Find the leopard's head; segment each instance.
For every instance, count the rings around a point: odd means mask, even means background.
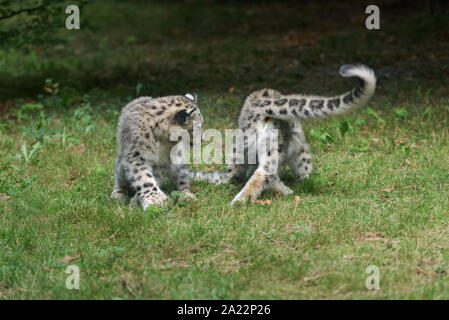
[[[186,93],[182,98],[185,103],[185,107],[174,114],[173,119],[173,124],[178,127],[187,130],[191,134],[193,133],[193,129],[200,130],[197,132],[201,132],[204,121],[203,117],[199,108],[197,104],[197,98],[196,94]]]

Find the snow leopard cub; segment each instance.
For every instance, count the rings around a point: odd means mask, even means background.
[[[123,109],[120,116],[117,131],[117,157],[115,163],[115,184],[110,198],[120,199],[124,201],[128,199],[128,191],[134,191],[135,195],[130,202],[130,207],[141,205],[145,211],[149,205],[164,205],[168,197],[161,189],[162,178],[167,177],[177,186],[178,190],[184,192],[188,197],[195,198],[189,190],[189,170],[185,164],[173,164],[170,158],[170,152],[174,146],[182,147],[177,141],[170,141],[170,132],[177,129],[185,129],[191,134],[195,125],[199,131],[203,122],[203,117],[197,105],[197,97],[193,94],[187,94],[183,96],[169,96],[157,98],[141,97],[127,104]]]
[[[278,129],[278,149],[272,148],[258,156],[256,165],[241,162],[228,165],[228,172],[191,172],[191,178],[198,180],[208,180],[217,184],[229,182],[233,179],[243,179],[250,175],[249,179],[242,190],[236,195],[231,204],[249,199],[256,200],[263,190],[269,189],[282,194],[289,194],[294,192],[280,180],[278,171],[269,170],[269,168],[278,168],[287,163],[293,172],[300,180],[309,177],[313,169],[312,158],[300,121],[339,115],[362,106],[369,100],[374,93],[376,84],[376,78],[373,70],[366,66],[358,64],[359,65],[343,65],[339,72],[342,77],[358,77],[360,81],[359,85],[344,94],[332,97],[325,97],[296,94],[285,95],[273,89],[264,89],[251,93],[246,99],[240,113],[238,127],[244,131],[254,129],[257,133],[257,148],[260,149],[262,144],[270,137],[270,130]],[[244,154],[248,153],[248,140],[244,141]],[[235,154],[235,147],[231,158],[243,157]]]

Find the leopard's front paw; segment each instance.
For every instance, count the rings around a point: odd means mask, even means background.
[[[111,194],[110,197],[110,198],[119,200],[124,202],[125,201],[126,201],[128,197],[127,196],[123,190],[119,189],[114,189]]]
[[[233,205],[239,202],[246,202],[248,200],[248,196],[246,196],[244,192],[243,191],[243,190],[238,193],[240,194],[237,194],[233,200],[232,199],[231,205]]]
[[[151,205],[161,206],[165,206],[167,202],[168,198],[164,193],[157,193],[159,194],[154,194],[150,196],[145,197],[142,199],[141,200],[142,207],[144,211]]]
[[[293,190],[282,184],[280,184],[273,187],[273,189],[274,191],[279,193],[283,195],[288,195],[293,193]]]
[[[137,193],[133,198],[131,198],[129,205],[130,208],[134,208],[140,205],[140,200],[138,196],[137,197]]]

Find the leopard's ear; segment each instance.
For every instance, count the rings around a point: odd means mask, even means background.
[[[197,95],[194,93],[187,93],[183,96],[185,97],[191,101],[196,103],[197,101]]]
[[[178,124],[186,124],[187,122],[187,118],[198,108],[191,108],[187,109],[184,109],[176,113],[173,119],[174,122]]]
[[[189,116],[196,110],[198,109],[196,108],[190,108],[186,110],[187,117],[188,116]]]

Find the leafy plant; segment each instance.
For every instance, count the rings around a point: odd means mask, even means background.
[[[333,144],[334,142],[334,140],[331,135],[327,132],[323,130],[311,129],[310,131],[310,135],[316,139],[321,141],[322,143],[327,144]]]
[[[137,82],[136,89],[136,97],[139,97],[140,93],[144,86],[143,84],[139,82],[138,84]]]
[[[42,110],[44,107],[42,103],[27,103],[23,105],[19,108],[23,111],[29,111]]]
[[[73,120],[77,127],[81,126],[81,127],[85,129],[83,131],[84,135],[85,135],[91,131],[96,128],[97,124],[93,121],[91,113],[92,108],[91,107],[90,103],[85,103],[75,110]]]
[[[401,142],[399,146],[400,150],[405,154],[408,155],[410,151],[410,144],[409,144],[406,142]]]
[[[394,110],[393,111],[396,116],[402,117],[406,117],[408,114],[408,110],[404,108],[394,108]]]
[[[16,177],[9,175],[5,177],[0,176],[0,193],[5,193],[9,195],[14,195],[18,192],[27,188],[37,177],[37,175],[33,174],[35,175],[31,175],[27,176],[22,180],[17,181]],[[20,170],[15,169],[19,172]],[[11,167],[13,167],[12,164]]]
[[[369,115],[370,115],[374,116],[379,123],[385,123],[385,120],[381,117],[379,116],[375,110],[370,107],[367,107],[365,110],[365,112]]]
[[[341,121],[338,125],[338,127],[340,131],[342,137],[342,139],[345,135],[349,130],[349,125],[348,121],[344,120],[345,121]]]
[[[28,149],[27,144],[26,142],[23,143],[21,149],[22,154],[18,154],[19,159],[20,158],[23,158],[26,163],[30,162],[31,160],[37,156],[39,149],[41,149],[42,145],[41,142],[37,141],[31,148],[31,150]]]
[[[352,146],[350,149],[351,152],[356,153],[361,152],[365,152],[369,151],[369,141],[366,139],[362,137],[360,137],[359,140],[359,145]]]

